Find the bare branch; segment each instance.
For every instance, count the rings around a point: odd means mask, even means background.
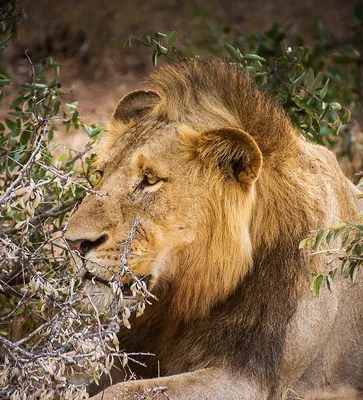
[[[37,144],[29,159],[19,172],[17,177],[0,198],[0,206],[7,200],[14,190],[18,184],[23,178],[24,173],[26,172],[32,163],[34,163],[37,155],[40,151],[42,147],[47,131],[47,121],[40,121],[36,129],[36,130],[42,126],[43,128],[41,133],[38,139]]]

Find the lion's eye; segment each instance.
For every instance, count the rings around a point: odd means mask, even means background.
[[[153,190],[159,187],[158,183],[162,183],[163,179],[159,178],[155,173],[151,172],[146,172],[143,177],[139,184],[138,183],[137,188],[141,189],[148,188],[153,189]]]
[[[150,175],[146,174],[144,177],[144,183],[150,186],[157,184],[160,180],[156,175]]]

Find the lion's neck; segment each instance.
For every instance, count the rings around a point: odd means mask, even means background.
[[[276,252],[283,237],[288,243],[284,244],[286,248],[298,249],[299,241],[309,232],[314,221],[309,220],[302,205],[308,196],[301,189],[301,184],[291,176],[282,177],[287,182],[285,186],[280,185],[281,172],[277,169],[262,174],[252,191],[247,195],[239,195],[235,193],[223,193],[220,198],[211,201],[214,212],[207,212],[214,217],[204,225],[211,230],[204,232],[204,242],[200,242],[177,255],[175,260],[177,279],[173,280],[173,304],[171,308],[178,317],[182,316],[187,319],[204,317],[210,313],[210,309],[215,305],[226,300],[235,291],[249,271],[254,268],[254,263],[262,259],[267,260],[271,257],[276,257]]]
[[[173,263],[176,267],[174,272],[175,279],[171,278],[173,282],[173,305],[170,309],[179,316],[183,316],[186,320],[197,317],[202,317],[208,315],[212,306],[225,300],[236,288],[239,283],[252,267],[252,246],[249,233],[249,226],[253,201],[253,193],[247,195],[228,194],[222,193],[219,198],[211,201],[210,207],[213,208],[213,212],[206,212],[205,231],[201,233],[197,242],[175,255]]]

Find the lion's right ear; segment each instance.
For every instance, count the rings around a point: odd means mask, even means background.
[[[120,122],[124,124],[128,124],[133,122],[137,122],[143,115],[153,108],[160,99],[160,95],[156,91],[150,90],[135,90],[124,96],[119,102],[114,112],[113,119]]]
[[[240,129],[234,128],[227,128],[217,129],[200,133],[188,129],[185,127],[180,129],[184,146],[189,158],[196,161],[206,169],[212,172],[213,177],[216,171],[220,171],[224,179],[231,179],[246,187],[250,186],[257,178],[262,166],[262,154],[255,140],[246,132]]]

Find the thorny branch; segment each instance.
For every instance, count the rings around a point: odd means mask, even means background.
[[[128,266],[128,257],[131,252],[131,245],[139,226],[137,219],[124,243],[124,251],[120,258],[120,267],[116,277],[109,283],[114,291],[111,308],[102,314],[93,304],[91,296],[82,293],[81,280],[70,263],[70,251],[63,237],[69,221],[66,213],[72,215],[84,194],[107,195],[92,189],[82,159],[88,149],[75,153],[71,151],[67,161],[55,165],[49,144],[53,124],[54,104],[58,94],[37,81],[35,65],[26,52],[31,68],[32,82],[22,98],[21,116],[13,125],[19,129],[18,133],[25,133],[32,135],[25,142],[17,141],[17,136],[4,147],[4,153],[0,159],[0,271],[0,399],[20,400],[24,398],[62,398],[72,400],[80,400],[88,397],[86,390],[90,382],[99,382],[101,375],[109,375],[115,358],[121,358],[124,371],[132,373],[129,362],[146,366],[138,360],[138,355],[153,356],[148,353],[126,353],[116,335],[123,326],[130,327],[129,318],[132,312],[142,314],[149,298],[156,299],[139,276],[134,275]],[[125,274],[133,281],[132,288],[140,301],[132,307],[122,306],[121,296]],[[69,170],[77,160],[81,160],[82,168],[79,172]]]
[[[49,287],[49,282],[38,276],[30,286],[30,291],[42,299],[48,290],[59,305],[59,311],[51,318],[29,334],[15,342],[0,336],[0,348],[4,358],[0,357],[0,365],[4,374],[0,374],[0,382],[5,379],[7,389],[0,391],[0,398],[7,398],[14,394],[19,386],[19,381],[14,382],[15,374],[19,365],[26,376],[21,382],[25,391],[25,385],[29,394],[41,391],[48,394],[55,390],[73,398],[83,398],[86,394],[87,385],[90,380],[98,380],[102,373],[109,374],[115,357],[122,358],[124,368],[129,361],[145,366],[134,357],[141,356],[154,356],[150,353],[128,353],[119,351],[119,344],[116,334],[120,329],[120,323],[127,325],[131,310],[126,315],[124,306],[121,310],[123,317],[122,322],[118,317],[120,311],[119,304],[122,287],[122,279],[126,274],[132,276],[145,298],[149,297],[156,298],[146,288],[145,283],[132,273],[127,264],[127,259],[131,252],[131,246],[140,222],[136,220],[124,244],[124,250],[120,260],[120,268],[115,280],[110,283],[119,285],[115,291],[107,323],[92,302],[91,298],[86,296],[94,312],[86,313],[79,305],[83,295],[75,290],[75,277],[70,275],[64,282],[68,289],[64,300],[59,299],[59,293],[64,291],[64,288]],[[76,366],[83,379],[82,383],[77,385],[72,384],[73,370]],[[42,377],[41,383],[37,380]]]
[[[20,183],[24,176],[25,172],[27,172],[32,163],[35,163],[36,157],[40,151],[46,136],[48,123],[46,120],[41,120],[35,129],[35,133],[40,127],[44,127],[43,128],[37,142],[37,144],[29,159],[19,172],[17,177],[5,192],[0,198],[0,206],[8,199],[19,183]]]
[[[140,224],[140,221],[136,218],[134,222],[130,232],[127,238],[123,243],[124,249],[123,253],[120,258],[120,267],[117,275],[111,283],[112,286],[114,286],[114,292],[115,294],[111,306],[111,315],[115,316],[119,313],[118,306],[123,285],[122,280],[126,274],[130,276],[137,285],[139,289],[143,294],[146,300],[149,297],[157,300],[156,296],[149,292],[145,283],[136,275],[132,272],[128,266],[128,262],[127,260],[131,253],[131,246]],[[134,311],[136,309],[133,307],[130,308]]]

